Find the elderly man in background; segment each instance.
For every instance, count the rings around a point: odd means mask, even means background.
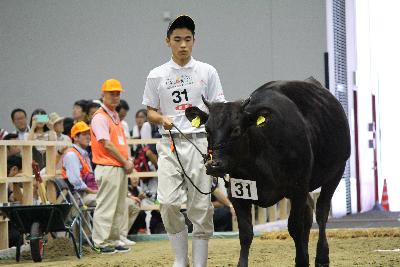
[[[106,253],[125,252],[130,250],[119,242],[122,226],[124,219],[124,213],[127,208],[125,200],[127,196],[127,175],[133,172],[133,164],[128,155],[128,147],[123,127],[116,109],[120,102],[120,94],[123,90],[120,82],[114,79],[110,79],[105,81],[102,87],[102,95],[103,103],[102,107],[97,110],[93,117],[91,124],[92,129],[91,134],[91,140],[93,157],[93,161],[97,166],[95,170],[96,181],[99,186],[99,190],[97,196],[97,205],[94,213],[93,238],[95,245],[99,247],[102,253]]]

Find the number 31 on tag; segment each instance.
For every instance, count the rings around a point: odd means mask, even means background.
[[[246,180],[240,179],[230,178],[231,190],[231,194],[233,198],[249,199],[254,200],[258,200],[256,181]]]

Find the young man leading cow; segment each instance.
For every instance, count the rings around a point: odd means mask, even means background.
[[[169,130],[176,143],[175,149],[182,155],[181,160],[183,166],[195,185],[203,192],[209,192],[211,187],[211,178],[206,175],[202,156],[173,126],[177,127],[189,137],[203,152],[207,152],[207,140],[204,126],[195,129],[185,116],[185,108],[192,106],[197,106],[204,110],[208,110],[201,99],[203,95],[208,101],[217,102],[224,102],[225,100],[218,74],[215,68],[205,63],[195,60],[191,55],[195,40],[195,23],[189,16],[183,15],[175,19],[168,27],[166,41],[167,46],[171,48],[172,56],[170,61],[152,70],[147,78],[143,99],[143,104],[147,106],[149,121],[159,125],[159,129],[162,136],[161,142],[157,145],[158,157],[158,197],[162,217],[175,257],[174,267],[185,267],[189,265],[188,254],[188,234],[184,217],[179,210],[186,194],[187,198],[187,212],[189,220],[193,223],[193,244],[192,248],[193,266],[198,267],[203,267],[207,265],[208,248],[208,239],[213,235],[213,207],[210,200],[210,196],[199,193],[191,183],[181,175],[181,168],[171,146]]]

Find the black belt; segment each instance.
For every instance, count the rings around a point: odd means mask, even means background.
[[[207,134],[204,132],[200,132],[198,133],[185,133],[185,136],[190,139],[199,138],[203,138],[207,137]],[[177,138],[185,139],[185,137],[180,133],[172,133],[172,136],[174,139]],[[163,134],[162,136],[165,138],[169,138],[171,136],[168,134]]]

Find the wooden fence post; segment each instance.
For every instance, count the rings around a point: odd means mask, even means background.
[[[8,193],[7,186],[8,188],[7,179],[8,174],[7,171],[7,149],[6,145],[0,145],[0,204],[7,203],[8,201]],[[8,220],[0,216],[0,250],[8,248]]]
[[[46,176],[49,177],[53,177],[51,178],[47,178],[45,182],[46,188],[47,198],[50,203],[56,203],[57,198],[57,194],[55,184],[49,179],[53,179],[56,175],[56,167],[57,161],[56,163],[57,155],[56,146],[47,146],[46,149]]]
[[[265,224],[267,221],[267,209],[262,207],[259,207],[258,205],[258,224]]]
[[[277,211],[277,206],[276,204],[272,206],[267,208],[268,218],[268,222],[271,222],[276,221],[277,217],[276,219]]]
[[[284,198],[279,202],[278,206],[279,204],[279,218],[280,220],[287,219],[288,217],[288,200],[285,198]]]
[[[33,172],[32,171],[32,146],[27,145],[22,147],[22,171],[25,177],[32,177]],[[21,184],[23,184],[23,195],[22,204],[28,205],[32,205],[33,203],[33,178],[28,181],[25,181]]]

